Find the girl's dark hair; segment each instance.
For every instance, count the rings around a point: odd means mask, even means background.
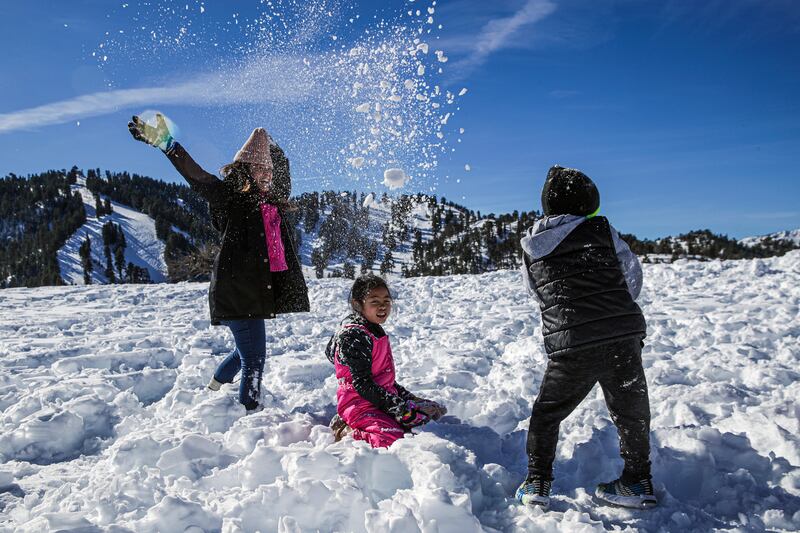
[[[251,172],[249,164],[245,162],[238,161],[225,165],[220,169],[220,173],[224,180],[229,183],[233,190],[238,193],[247,193],[256,188],[251,177]]]
[[[371,290],[382,287],[386,289],[389,293],[389,297],[393,298],[391,291],[388,286],[387,282],[382,278],[372,273],[368,273],[360,276],[355,280],[350,292],[350,299],[351,305],[356,312],[361,310],[356,308],[356,304],[362,304]]]

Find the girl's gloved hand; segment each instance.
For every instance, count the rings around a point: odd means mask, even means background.
[[[399,423],[408,428],[418,427],[430,421],[430,416],[421,410],[413,400],[407,400],[404,411],[397,419]]]
[[[434,401],[423,399],[417,402],[417,408],[421,411],[428,415],[432,420],[438,420],[447,413],[446,407]]]
[[[175,142],[162,113],[156,113],[156,127],[152,127],[138,117],[134,115],[128,124],[128,128],[132,135],[135,139],[141,141],[158,148],[165,152],[169,151]]]

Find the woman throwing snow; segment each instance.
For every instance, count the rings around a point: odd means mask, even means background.
[[[222,168],[220,179],[201,168],[173,138],[163,116],[157,113],[155,128],[135,116],[127,126],[134,138],[162,150],[193,190],[208,200],[213,227],[222,233],[222,246],[214,262],[209,291],[211,324],[228,326],[234,336],[236,348],[218,367],[208,387],[217,391],[223,383],[231,383],[241,369],[242,374],[239,391],[239,400],[249,412],[257,409],[266,352],[264,320],[274,318],[277,314],[310,311],[307,290],[290,231],[280,214],[287,204],[291,187],[289,163],[281,148],[274,144],[264,128],[256,128],[234,158],[233,162]]]

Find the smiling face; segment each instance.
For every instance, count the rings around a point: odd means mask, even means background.
[[[385,323],[391,313],[392,303],[391,295],[386,287],[377,287],[370,290],[363,302],[359,302],[362,315],[371,322],[379,324]]]
[[[273,173],[273,169],[261,164],[250,163],[250,173],[258,188],[262,192],[267,192],[271,185]]]

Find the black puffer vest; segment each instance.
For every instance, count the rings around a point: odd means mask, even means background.
[[[570,352],[627,338],[644,338],[646,334],[646,324],[641,310],[631,296],[616,254],[609,224],[605,217],[594,217],[580,224],[549,254],[537,260],[527,259],[529,272],[535,284],[534,289],[540,300],[545,348],[550,357],[564,355]]]

